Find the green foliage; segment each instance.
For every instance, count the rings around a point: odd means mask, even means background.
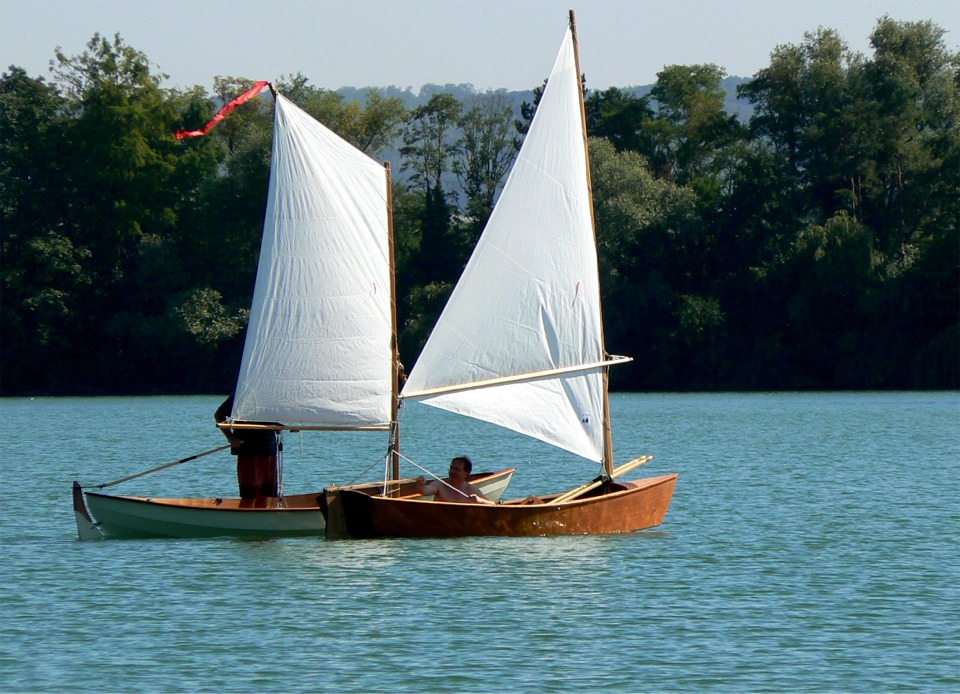
[[[454,152],[453,131],[461,115],[462,105],[449,93],[439,93],[432,96],[427,104],[414,109],[403,134],[403,146],[399,152],[405,158],[401,171],[410,171],[410,184],[426,192],[443,187],[443,174],[449,170],[450,159]]]
[[[302,108],[319,121],[358,148],[374,157],[392,146],[400,127],[406,119],[407,111],[400,97],[386,97],[382,91],[371,89],[365,93],[365,104],[357,100],[347,101],[339,93],[308,85],[308,79],[299,72],[277,82],[276,87],[279,92]]]
[[[63,107],[63,100],[56,88],[40,79],[32,79],[20,68],[13,68],[0,79],[0,240],[0,302],[0,323],[3,387],[14,389],[42,378],[42,361],[67,345],[61,328],[71,322],[75,294],[87,290],[90,280],[83,269],[89,260],[89,250],[75,246],[62,228],[54,196],[58,195],[59,160],[57,143],[63,124],[59,114]]]
[[[719,206],[724,179],[736,161],[734,145],[744,137],[736,117],[724,113],[725,92],[721,85],[725,73],[720,67],[710,65],[670,66],[661,71],[650,95],[657,101],[657,117],[647,128],[652,134],[653,150],[650,156],[656,170],[660,176],[696,189],[701,206],[710,210]]]
[[[772,52],[769,64],[737,90],[753,109],[747,125],[725,110],[724,69],[712,64],[664,67],[648,97],[617,88],[589,93],[585,102],[608,350],[636,358],[610,373],[614,387],[639,389],[960,388],[960,54],[944,42],[944,30],[930,22],[902,22],[883,16],[870,35],[872,55],[854,53],[834,30],[822,28]],[[5,393],[228,392],[236,377],[257,264],[271,157],[273,103],[266,93],[239,108],[205,137],[176,141],[175,130],[201,128],[224,103],[253,86],[247,77],[217,76],[212,95],[199,88],[168,90],[145,56],[121,40],[94,35],[80,56],[56,52],[51,83],[11,66],[0,81],[0,385]],[[406,111],[407,92],[366,90],[350,97],[314,86],[301,72],[276,81],[278,90],[359,148],[375,156],[399,150],[393,193],[401,356],[412,365],[472,250],[542,93],[542,84],[517,116],[501,93],[455,98],[442,86],[423,91],[419,107]]]
[[[453,289],[453,283],[440,281],[412,287],[407,299],[407,306],[399,337],[400,350],[404,363],[412,367]]]
[[[649,159],[654,151],[654,142],[652,130],[652,120],[654,115],[647,97],[631,94],[615,87],[611,87],[602,92],[591,92],[585,100],[585,106],[588,132],[594,137],[606,138],[616,147],[617,151],[633,151],[644,155]]]
[[[466,107],[459,118],[460,139],[454,151],[453,171],[466,198],[465,214],[467,218],[468,228],[466,244],[472,248],[492,211],[496,195],[520,146],[520,140],[514,128],[512,108],[501,94],[492,93],[475,97]]]
[[[635,361],[612,372],[612,377],[645,389],[667,388],[673,379],[671,358],[659,346],[669,342],[676,331],[679,294],[691,288],[690,273],[697,274],[697,261],[683,258],[698,234],[694,194],[689,190],[653,176],[645,158],[634,152],[618,152],[609,141],[592,137],[590,141],[591,168],[602,288],[604,294],[608,349],[614,353],[631,354]]]
[[[187,292],[182,303],[175,308],[175,313],[183,322],[186,332],[192,335],[202,344],[215,344],[226,338],[236,337],[245,326],[249,313],[246,309],[239,311],[231,316],[221,302],[222,298],[221,293],[210,288],[201,288]]]

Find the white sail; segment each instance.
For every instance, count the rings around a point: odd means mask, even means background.
[[[543,373],[601,363],[604,357],[596,243],[593,229],[577,69],[572,34],[568,29],[534,118],[503,191],[468,264],[405,385],[402,396],[519,431],[595,461],[603,459],[603,394],[602,367],[547,376]],[[423,391],[514,377],[516,382],[432,395]]]
[[[387,174],[384,167],[333,133],[285,98],[277,94],[270,183],[257,278],[232,415],[235,420],[323,426],[361,426],[389,424],[390,418],[392,364],[391,339],[392,334],[387,203]]]

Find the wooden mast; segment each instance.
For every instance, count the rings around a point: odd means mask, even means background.
[[[569,13],[569,23],[572,39],[578,90],[586,169],[586,178],[591,219],[591,224],[596,246],[596,223],[592,192],[592,182],[590,168],[590,162],[582,77],[575,17],[575,12],[571,9]],[[608,388],[609,383],[608,376],[609,368],[605,367],[602,375],[603,405],[602,419],[603,427],[603,459],[604,475],[611,478],[614,476],[612,435]],[[602,356],[606,359],[606,350],[603,335],[602,307],[601,310],[600,335]]]
[[[388,239],[388,256],[390,280],[391,338],[392,367],[391,386],[390,424],[391,428],[389,455],[391,459],[391,467],[392,479],[400,479],[399,442],[399,408],[400,374],[402,367],[399,356],[397,315],[395,249],[393,222],[392,180],[390,163],[385,161],[386,185],[387,223]]]

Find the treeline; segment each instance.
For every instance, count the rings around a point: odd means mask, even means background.
[[[715,65],[665,67],[648,94],[617,88],[588,92],[587,111],[608,350],[636,360],[611,372],[613,387],[632,390],[958,388],[960,382],[960,53],[946,47],[943,30],[931,22],[902,22],[883,17],[871,33],[872,55],[852,53],[837,33],[825,28],[772,52],[770,64],[737,88],[753,109],[748,123],[724,110],[723,69]],[[241,106],[206,137],[177,142],[174,131],[201,127],[225,101],[250,88],[250,79],[216,78],[214,91],[166,89],[145,55],[122,42],[96,35],[78,57],[57,52],[49,81],[11,65],[0,81],[0,387],[3,395],[228,392],[235,382],[256,268],[268,180],[272,130],[272,101],[263,98]],[[394,202],[402,360],[411,366],[482,229],[537,103],[525,103],[518,115],[502,93],[476,94],[464,100],[440,91],[412,110],[397,96],[372,90],[359,100],[314,87],[301,73],[274,82],[279,91],[375,158],[396,151]]]

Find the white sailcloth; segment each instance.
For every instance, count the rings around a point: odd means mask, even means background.
[[[392,335],[387,203],[387,175],[383,166],[333,133],[281,95],[277,95],[270,183],[256,284],[232,414],[234,420],[326,426],[381,425],[390,423],[392,363],[391,340]]]
[[[595,461],[603,460],[603,369],[597,368],[522,381],[522,376],[599,363],[604,357],[596,244],[592,222],[579,88],[572,35],[568,29],[534,118],[503,191],[468,264],[405,385],[402,395],[437,407],[513,429]],[[520,382],[475,387],[439,395],[422,394],[433,389],[483,382],[506,377],[521,377]]]

